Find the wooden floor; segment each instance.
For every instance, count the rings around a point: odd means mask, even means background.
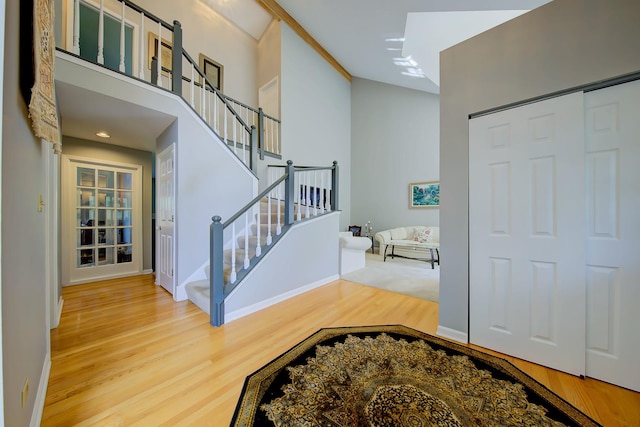
[[[176,303],[163,289],[154,285],[152,275],[67,287],[63,289],[64,307],[59,327],[51,333],[52,365],[43,418],[42,426],[158,426],[162,425],[225,426],[229,423],[246,376],[322,327],[386,324],[402,324],[435,335],[438,317],[438,304],[344,281],[337,281],[218,328],[210,327],[208,316],[188,301]],[[581,379],[519,360],[508,358],[517,366],[605,426],[640,426],[640,394],[591,379]]]

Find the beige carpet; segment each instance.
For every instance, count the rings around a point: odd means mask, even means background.
[[[387,256],[387,261],[383,263],[383,258],[377,254],[366,253],[366,267],[342,276],[342,279],[370,286],[437,302],[439,295],[439,267],[436,263],[433,271],[429,262],[397,258],[391,259]]]

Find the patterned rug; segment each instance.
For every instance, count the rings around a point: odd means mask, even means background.
[[[505,360],[476,351],[403,326],[369,326],[322,329],[251,375],[247,378],[232,420],[231,426],[325,426],[329,427],[366,426],[386,427],[401,426],[599,426],[597,423]]]

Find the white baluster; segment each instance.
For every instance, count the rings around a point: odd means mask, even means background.
[[[104,64],[103,48],[104,40],[104,0],[101,0],[100,3],[99,19],[98,28],[98,45],[97,62],[100,64]]]
[[[312,172],[314,176],[313,203],[313,208],[314,216],[318,216],[319,195],[319,189],[317,185],[317,171]]]
[[[261,223],[261,219],[259,214],[258,213],[256,224],[257,222],[256,229],[257,240],[256,247],[256,257],[262,256],[261,255],[261,229],[260,227]],[[258,205],[258,210],[259,212],[260,208]]]
[[[195,78],[194,71],[194,67],[192,63],[191,65],[191,72],[190,91],[190,104],[194,109],[194,91],[195,85],[194,76]]]
[[[271,206],[273,189],[267,196],[267,207],[268,205],[267,214],[267,239],[266,241],[267,245],[271,245],[272,241],[271,222]]]
[[[331,174],[332,172],[333,171],[329,170],[324,173],[327,175],[327,197],[325,200],[325,209],[328,213],[329,212],[331,211],[331,200],[330,195],[332,190],[332,185]]]
[[[156,66],[157,70],[157,83],[156,81],[157,86],[162,87],[162,56],[161,52],[162,46],[162,24],[158,21],[158,27],[157,56],[157,62]]]
[[[276,135],[277,149],[277,153],[275,154],[281,154],[280,132],[280,123],[276,123]]]
[[[250,265],[249,255],[248,257],[249,251],[249,227],[248,214],[249,216],[248,210],[245,214],[245,229],[244,234],[245,240],[244,251],[245,255],[244,262],[244,269],[248,269]]]
[[[243,125],[242,127],[240,123],[241,122],[237,122],[237,126],[241,126],[241,132],[242,136],[241,140],[242,144],[243,162],[243,163],[247,164],[246,156],[247,152],[246,148],[247,144],[246,142],[247,140],[247,134],[246,130]]]
[[[218,122],[218,111],[217,107],[218,103],[218,97],[215,93],[215,90],[212,95],[213,99],[213,128],[219,135]]]
[[[324,211],[325,195],[327,194],[327,190],[324,187],[324,170],[320,171],[320,213],[324,213]]]
[[[201,114],[206,123],[208,123],[207,116],[207,110],[206,106],[207,102],[207,97],[206,82],[204,78],[202,78],[202,82],[201,103]],[[195,68],[194,64],[191,69]]]
[[[141,26],[139,36],[139,79],[144,80],[145,76],[144,69],[145,69],[144,62],[144,36],[145,32],[144,30],[145,16],[143,12],[140,12],[141,20]]]
[[[296,177],[297,179],[297,184],[299,184],[295,186],[295,190],[293,190],[297,193],[293,196],[298,200],[297,207],[297,220],[299,221],[301,220],[302,210],[302,192],[303,188],[302,177],[300,173],[296,174],[294,171],[294,182]]]
[[[281,183],[281,184],[277,186],[277,217],[276,234],[279,235],[281,234],[281,215],[282,207],[283,203],[282,202],[281,189],[284,184],[285,183]],[[276,168],[272,171],[276,174]]]
[[[80,52],[80,46],[79,44],[80,38],[79,24],[80,20],[80,14],[79,10],[80,0],[75,0],[74,5],[74,9],[73,32],[73,53],[79,56]]]
[[[310,203],[311,205],[310,188],[309,184],[310,180],[309,172],[305,172],[304,175],[305,175],[306,191],[305,190],[306,198],[306,218],[310,218]]]
[[[224,109],[224,141],[228,146],[228,141],[227,124],[228,120],[227,119],[227,113],[228,109],[225,103],[223,101],[222,106]]]
[[[234,151],[237,155],[237,125],[238,123],[237,118],[236,116],[232,114],[233,132],[233,139]]]
[[[237,244],[236,240],[235,221],[232,224],[231,232],[232,236],[231,243],[231,269],[229,283],[234,283],[237,277],[236,272],[236,244]]]
[[[125,66],[125,3],[126,2],[122,1],[121,13],[120,46],[120,58],[119,71],[124,73],[126,69]]]

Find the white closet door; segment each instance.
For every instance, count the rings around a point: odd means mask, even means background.
[[[585,94],[585,125],[587,174],[587,375],[602,380],[635,390],[640,391],[640,331],[640,262],[637,249],[640,241],[640,82],[633,82]]]
[[[470,120],[469,187],[470,225],[470,341],[475,344],[577,375],[585,374],[585,223],[584,114],[583,93],[578,93],[523,106]]]
[[[176,293],[175,275],[174,273],[176,252],[175,233],[175,190],[176,186],[175,161],[175,143],[158,154],[156,161],[158,168],[157,196],[156,209],[157,232],[156,237],[156,284],[160,285],[175,297]]]

